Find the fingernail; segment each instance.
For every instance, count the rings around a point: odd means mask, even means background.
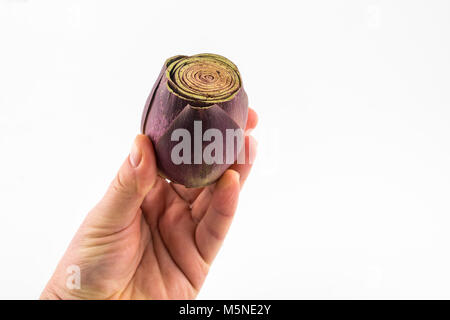
[[[234,170],[230,170],[233,174],[235,176],[234,178],[236,181],[240,181],[240,173]]]
[[[129,157],[130,162],[132,166],[133,167],[135,168],[139,166],[139,162],[140,163],[142,158],[142,154],[140,149],[135,141],[133,144]]]
[[[226,189],[231,186],[235,184],[235,181],[240,181],[240,176],[239,172],[236,171],[231,169],[228,169],[225,173],[223,177],[217,183],[215,188],[222,189]]]
[[[239,172],[235,171],[237,172],[237,181],[240,182],[240,176],[241,176]]]

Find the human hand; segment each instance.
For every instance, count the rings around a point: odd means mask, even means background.
[[[153,147],[149,139],[143,135],[137,136],[129,156],[124,162],[104,197],[89,213],[77,232],[43,292],[41,299],[192,299],[196,297],[204,281],[210,266],[222,244],[232,220],[238,201],[239,192],[250,171],[256,149],[256,140],[248,134],[256,126],[257,118],[255,111],[249,109],[245,140],[246,156],[245,164],[234,164],[215,184],[202,188],[189,189],[180,185],[169,183],[158,175]],[[80,268],[81,283],[80,288],[71,289],[66,286],[67,268],[74,265]]]

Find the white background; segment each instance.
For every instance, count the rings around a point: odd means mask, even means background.
[[[259,154],[254,171],[242,193],[240,205],[229,235],[198,298],[450,298],[450,55],[450,1],[192,1],[88,1],[0,0],[0,298],[37,298],[85,214],[102,195],[129,150],[134,136],[138,133],[143,105],[164,60],[172,55],[211,52],[227,56],[239,66],[252,107],[260,114],[260,124],[254,132],[259,141]]]

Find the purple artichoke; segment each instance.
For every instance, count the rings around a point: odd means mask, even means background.
[[[174,182],[189,187],[202,187],[214,182],[237,160],[243,146],[243,131],[246,125],[248,110],[248,98],[243,88],[240,74],[237,67],[230,61],[224,57],[214,54],[200,54],[192,56],[175,56],[166,60],[157,80],[146,102],[142,118],[141,129],[151,140],[154,146],[160,175]]]

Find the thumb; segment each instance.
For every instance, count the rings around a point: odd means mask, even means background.
[[[144,135],[138,135],[135,139],[129,155],[122,165],[103,198],[89,214],[86,222],[94,223],[94,225],[112,232],[116,232],[130,225],[134,220],[140,211],[140,207],[145,197],[156,182],[157,174],[156,164],[154,152],[152,144],[148,137]]]

